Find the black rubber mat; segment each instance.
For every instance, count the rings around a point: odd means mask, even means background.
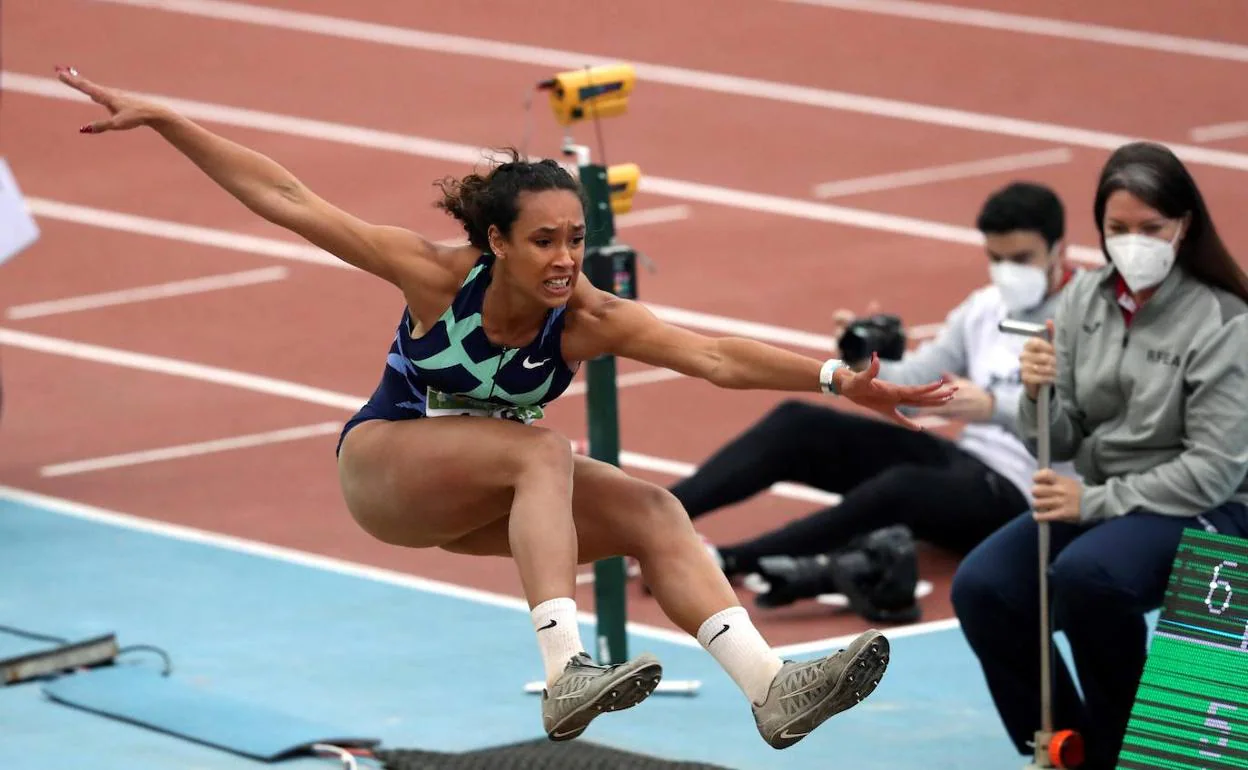
[[[582,740],[557,743],[544,739],[457,754],[431,752],[416,750],[377,750],[375,754],[386,770],[525,770],[548,768],[555,770],[732,770],[726,767],[693,762],[673,761],[619,750]]]

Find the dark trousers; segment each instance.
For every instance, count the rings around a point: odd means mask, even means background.
[[[1107,770],[1115,766],[1145,661],[1147,627],[1143,615],[1161,605],[1174,556],[1185,528],[1202,528],[1200,520],[1139,511],[1094,525],[1052,524],[1049,578],[1052,626],[1065,632],[1084,695],[1081,702],[1061,655],[1053,652],[1054,729],[1077,729],[1085,739],[1089,770]],[[951,598],[964,635],[980,661],[993,700],[1010,737],[1021,754],[1030,755],[1033,750],[1027,745],[1040,725],[1038,526],[1029,512],[1000,529],[965,557],[954,577]],[[1248,536],[1248,510],[1240,503],[1227,503],[1205,514],[1204,519],[1222,534]]]
[[[841,502],[751,540],[721,547],[721,555],[741,572],[754,571],[757,558],[770,555],[811,555],[841,548],[853,537],[895,524],[906,524],[917,538],[963,554],[1029,506],[1018,488],[970,454],[941,437],[795,399],[784,403],[715,453],[693,474],[670,488],[693,518],[759,494],[778,481],[796,482],[843,496]]]

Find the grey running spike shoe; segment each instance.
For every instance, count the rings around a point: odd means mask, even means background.
[[[662,668],[658,660],[650,654],[644,654],[621,664],[606,666],[596,665],[586,653],[582,652],[572,658],[550,688],[543,693],[542,710],[544,727],[551,741],[566,741],[578,737],[595,717],[602,713],[627,709],[639,704],[655,690],[661,678]]]
[[[852,707],[872,693],[880,682],[888,663],[890,647],[887,638],[873,629],[860,635],[846,649],[820,659],[802,662],[786,661],[776,676],[763,703],[753,705],[755,721],[764,740],[775,749],[784,749],[796,743],[829,718]]]

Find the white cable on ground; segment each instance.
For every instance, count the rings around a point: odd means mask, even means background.
[[[358,770],[358,765],[354,756],[349,752],[339,747],[328,744],[313,744],[310,749],[315,752],[330,753],[336,754],[342,761],[345,770]]]

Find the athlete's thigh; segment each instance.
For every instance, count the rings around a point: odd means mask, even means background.
[[[525,464],[548,463],[553,467],[571,452],[567,439],[544,428],[483,417],[451,416],[397,421],[374,420],[358,424],[345,438],[339,457],[340,480],[347,508],[366,531],[385,542],[412,547],[441,546],[506,515],[511,503],[515,480]]]
[[[692,535],[692,525],[677,499],[661,486],[630,476],[615,466],[584,456],[575,456],[572,508],[578,541],[578,562],[583,564],[612,556],[636,556],[646,540],[657,537],[676,537],[678,529],[688,529]],[[503,517],[443,547],[448,551],[479,555],[510,556],[509,517]]]

